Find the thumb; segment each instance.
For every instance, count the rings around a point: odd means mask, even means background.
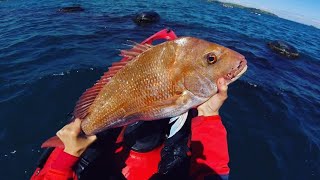
[[[218,81],[217,87],[218,89],[218,93],[221,98],[226,99],[227,97],[227,93],[228,87],[226,82],[224,78],[220,78]]]
[[[78,118],[77,118],[71,123],[72,129],[78,133],[82,132],[81,131],[81,120]]]
[[[88,139],[91,143],[97,140],[97,136],[95,135],[91,135],[93,136],[87,136],[87,141]]]
[[[73,123],[76,125],[74,126],[80,126],[81,122],[82,121],[78,118],[76,118]]]

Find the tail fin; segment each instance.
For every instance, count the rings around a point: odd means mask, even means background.
[[[44,142],[41,146],[41,148],[54,147],[64,148],[64,144],[63,143],[57,136],[54,136],[50,138]]]

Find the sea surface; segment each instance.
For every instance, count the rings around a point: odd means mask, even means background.
[[[78,1],[9,0],[0,2],[0,180],[15,180],[28,179],[34,170],[36,161],[41,153],[40,144],[64,125],[79,96],[99,78],[111,63],[120,60],[118,49],[125,49],[126,40],[141,41],[161,29],[169,27],[179,36],[192,36],[221,44],[239,52],[246,56],[249,68],[245,75],[229,87],[229,97],[220,112],[227,130],[230,156],[230,179],[277,180],[320,180],[320,174],[320,63],[320,29],[272,16],[237,8],[225,7],[218,3],[198,0],[154,1],[141,0],[137,1],[117,1],[113,0],[103,1]],[[289,60],[272,52],[266,45],[270,40],[283,40],[296,47],[302,56],[295,60]],[[161,15],[160,23],[145,26],[137,26],[131,19],[134,13],[153,9]],[[66,14],[57,12],[59,8],[79,3],[86,11]]]

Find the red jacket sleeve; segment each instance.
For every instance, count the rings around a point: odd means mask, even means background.
[[[55,148],[49,157],[46,163],[42,169],[38,168],[36,170],[33,175],[32,174],[31,180],[77,180],[77,177],[75,173],[72,169],[72,168],[78,160],[80,158],[71,155],[64,152],[63,149],[57,148]]]
[[[209,116],[208,117],[202,116],[198,116],[192,119],[192,123],[191,128],[192,128],[191,143],[191,149],[192,153],[191,160],[191,176],[197,179],[203,179],[204,176],[215,174],[222,176],[228,176],[229,172],[228,161],[229,163],[229,158],[227,140],[227,134],[226,130],[221,121],[220,116]]]

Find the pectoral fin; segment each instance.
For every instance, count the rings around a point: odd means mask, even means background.
[[[168,138],[170,138],[174,135],[182,128],[185,123],[188,116],[188,111],[183,114],[179,116],[171,118],[169,124],[175,121],[175,122],[172,126],[170,130],[170,134],[169,134]]]

